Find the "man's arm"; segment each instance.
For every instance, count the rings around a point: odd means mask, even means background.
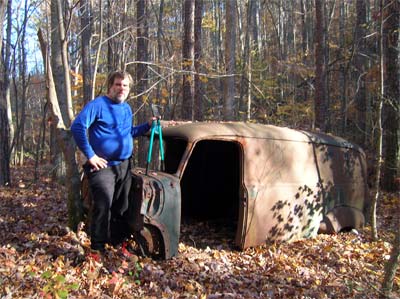
[[[151,127],[151,123],[147,122],[137,126],[132,126],[132,130],[131,133],[132,137],[135,137],[140,136],[144,134],[148,131],[149,131]]]
[[[79,149],[81,150],[88,160],[88,163],[93,166],[93,170],[98,170],[107,167],[107,160],[104,159],[96,155],[92,147],[89,142],[87,135],[87,130],[89,126],[94,122],[94,118],[90,116],[94,114],[93,113],[91,105],[87,105],[78,115],[74,121],[71,126],[71,131],[75,141]]]
[[[71,131],[75,141],[78,147],[88,159],[89,159],[96,154],[95,153],[91,146],[90,146],[87,135],[87,126],[83,123],[81,118],[79,114],[76,119],[74,121],[71,126]]]

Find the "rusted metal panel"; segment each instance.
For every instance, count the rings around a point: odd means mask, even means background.
[[[144,169],[139,168],[135,168],[132,172],[134,182],[132,188],[133,199],[131,199],[132,205],[131,214],[130,218],[132,231],[142,235],[147,243],[152,245],[147,248],[150,254],[155,254],[167,259],[177,254],[178,250],[180,227],[180,221],[181,199],[179,182],[176,177],[160,172],[150,172],[146,175]]]
[[[312,146],[304,135],[298,132],[290,130],[278,130],[274,138],[262,139],[249,139],[245,149],[244,182],[249,194],[248,205],[247,235],[245,237],[244,248],[264,243],[268,240],[291,240],[316,234],[321,219],[322,221],[321,204],[318,189],[318,177],[313,156]],[[313,223],[317,224],[316,228]]]
[[[358,146],[349,143],[339,138],[335,139],[336,143],[330,140],[334,137],[320,134],[311,137],[318,171],[321,189],[324,197],[323,213],[326,218],[324,221],[328,221],[332,231],[337,231],[351,227],[358,227],[364,223],[364,215],[369,206],[369,202],[367,186],[367,170],[365,154]],[[327,138],[331,142],[326,142]],[[347,217],[343,217],[347,213]]]

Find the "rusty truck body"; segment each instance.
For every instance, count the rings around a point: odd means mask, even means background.
[[[315,236],[320,231],[331,233],[362,227],[365,221],[364,216],[369,204],[368,196],[366,160],[365,155],[361,148],[338,137],[269,125],[233,122],[219,123],[202,123],[190,123],[164,128],[162,132],[165,152],[163,171],[151,170],[147,173],[144,168],[134,168],[132,172],[134,179],[132,190],[132,205],[130,209],[131,228],[140,235],[141,241],[151,253],[156,253],[165,258],[170,258],[178,253],[181,219],[188,217],[201,220],[225,218],[236,226],[234,242],[238,249],[243,249],[273,241],[286,241]]]

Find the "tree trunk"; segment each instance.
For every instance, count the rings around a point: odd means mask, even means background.
[[[375,196],[372,198],[370,211],[371,231],[371,235],[372,239],[376,241],[378,237],[376,218],[377,203],[380,197],[380,191],[381,173],[383,162],[383,137],[382,120],[383,100],[385,92],[385,87],[384,83],[385,77],[384,71],[385,67],[384,58],[385,49],[386,45],[384,41],[384,28],[383,5],[383,0],[380,3],[380,70],[380,95],[378,104],[377,119],[377,137],[375,153],[376,157],[376,164],[374,165],[376,174],[374,182]]]
[[[399,1],[385,0],[384,14],[386,17],[384,23],[383,34],[385,46],[384,48],[385,68],[385,86],[383,114],[384,146],[384,162],[383,169],[382,188],[387,191],[396,192],[397,188],[395,180],[399,175],[399,123],[400,119],[399,114],[400,109],[399,60],[399,46],[400,5]]]
[[[392,245],[393,245],[390,257],[390,259],[386,262],[385,267],[385,272],[383,281],[382,286],[382,291],[388,298],[390,295],[391,290],[392,292],[394,278],[396,277],[396,272],[399,267],[400,259],[400,224],[399,217],[397,217],[397,231]]]
[[[148,61],[148,34],[147,11],[147,0],[138,0],[137,5],[137,61],[139,61],[136,68],[136,95],[138,95],[137,102],[138,103],[137,107],[140,108],[141,104],[148,100],[146,98],[142,93],[147,89],[148,73],[148,67],[145,63],[139,63]],[[138,159],[139,165],[144,165],[146,160],[146,153],[144,149],[146,148],[146,141],[140,138],[137,152],[136,150],[136,155]],[[146,109],[141,109],[137,116],[137,123],[141,123],[145,122],[148,117],[148,113],[146,113]]]
[[[45,137],[46,131],[46,127],[47,107],[48,107],[47,102],[43,105],[43,108],[41,124],[39,130],[39,132],[38,141],[36,145],[35,162],[35,168],[34,177],[35,181],[37,181],[39,177],[39,165],[42,160],[43,154],[44,143],[42,141]]]
[[[223,96],[224,98],[223,115],[225,121],[231,121],[235,120],[235,113],[234,109],[235,103],[235,67],[236,61],[235,57],[236,51],[236,1],[227,0],[225,1],[226,9],[226,20],[225,27],[226,31],[225,38],[225,72],[226,76],[224,80],[224,85]]]
[[[62,114],[64,124],[69,127],[73,118],[72,105],[72,101],[70,89],[71,85],[70,80],[70,71],[67,57],[68,53],[66,35],[64,23],[64,14],[62,8],[61,0],[51,0],[51,43],[51,63],[53,72],[54,80],[57,83],[55,87],[57,96]]]
[[[341,98],[341,106],[340,111],[341,117],[340,130],[342,135],[344,136],[347,129],[347,92],[346,94],[347,88],[347,68],[344,62],[340,64],[340,83],[339,83],[342,87],[340,96]],[[345,12],[345,3],[341,1],[339,9],[339,27],[340,35],[339,42],[341,53],[345,51],[345,32],[346,28],[345,24],[346,19]]]
[[[194,120],[199,121],[203,121],[203,85],[199,74],[202,70],[202,64],[201,60],[202,56],[202,30],[201,26],[202,24],[203,4],[203,0],[195,0],[194,23],[194,66],[195,70],[194,83]]]
[[[251,48],[250,44],[251,42],[251,30],[253,22],[253,16],[251,12],[253,11],[252,7],[256,3],[253,1],[248,1],[247,6],[246,30],[244,33],[244,49],[241,61],[242,63],[242,68],[240,88],[239,101],[239,119],[243,121],[248,120],[248,114],[246,113],[247,109],[247,103],[248,97],[245,96],[249,93],[248,75],[250,68],[249,62],[250,64]]]
[[[81,28],[82,32],[81,35],[82,57],[82,65],[83,87],[83,96],[84,104],[91,100],[92,96],[92,80],[91,53],[91,26],[90,15],[91,9],[89,0],[83,0],[80,2],[81,18]]]
[[[181,112],[181,116],[183,120],[193,120],[194,86],[193,81],[193,70],[194,48],[194,36],[193,32],[194,22],[194,4],[195,0],[184,0],[183,5],[183,27],[182,56],[182,68],[185,72],[183,76],[183,91]]]
[[[67,180],[66,184],[68,192],[67,206],[68,206],[69,225],[74,231],[82,219],[83,212],[80,194],[75,190],[80,190],[80,178],[78,164],[76,161],[76,147],[71,134],[66,128],[70,126],[73,118],[72,99],[70,77],[70,70],[68,61],[67,40],[64,24],[61,0],[51,0],[52,13],[51,18],[52,43],[53,42],[51,49],[57,60],[55,63],[57,70],[57,76],[54,76],[52,66],[46,50],[47,46],[39,30],[39,38],[44,62],[46,66],[46,80],[48,91],[48,98],[53,116],[57,146],[61,149],[65,163]],[[57,156],[60,161],[61,156],[59,153]],[[62,89],[55,90],[60,85]],[[58,164],[56,168],[62,168]]]
[[[113,47],[113,42],[111,38],[109,40],[108,38],[112,36],[113,34],[112,30],[112,26],[111,26],[113,18],[112,17],[113,14],[112,9],[112,0],[107,0],[106,8],[106,12],[109,17],[109,21],[107,23],[106,32],[108,41],[107,42],[107,72],[110,73],[115,70],[114,54]]]
[[[315,28],[315,84],[314,117],[314,127],[319,129],[322,131],[326,130],[327,109],[327,105],[326,103],[327,99],[326,80],[326,73],[325,50],[324,23],[325,18],[324,13],[325,0],[315,0],[316,21]]]
[[[61,48],[62,68],[64,76],[65,86],[64,84],[65,91],[63,100],[65,101],[66,110],[66,114],[64,122],[67,128],[69,127],[74,117],[72,102],[71,82],[70,75],[70,68],[68,56],[68,44],[67,33],[64,24],[64,19],[62,7],[61,0],[57,0],[58,14],[58,24],[60,29],[59,33],[59,37],[61,41]]]
[[[41,30],[39,29],[38,35],[45,67],[45,71],[47,95],[47,99],[51,110],[53,122],[56,127],[56,137],[64,156],[66,165],[66,173],[67,177],[66,184],[68,192],[67,198],[68,216],[68,224],[71,229],[76,230],[80,221],[83,219],[83,208],[80,193],[76,191],[80,189],[80,176],[77,162],[76,161],[76,146],[73,140],[71,132],[66,130],[63,119],[58,100],[49,57],[47,51],[47,44],[44,39]]]
[[[65,74],[63,70],[63,62],[61,53],[62,45],[62,41],[60,36],[63,29],[63,24],[59,24],[61,18],[62,21],[62,15],[59,17],[58,6],[58,2],[62,0],[51,0],[50,7],[51,5],[51,44],[50,48],[51,52],[51,64],[52,74],[54,77],[54,81],[58,83],[55,85],[56,97],[60,99],[59,106],[61,110],[61,116],[65,125],[67,122],[67,104],[65,100],[67,96],[66,93],[66,81],[64,77]],[[54,127],[51,131],[51,141],[50,146],[51,162],[53,166],[52,177],[55,180],[61,179],[65,174],[65,169],[63,166],[63,162],[62,151],[56,137],[52,134],[57,134]]]
[[[7,115],[7,108],[4,103],[2,98],[1,100],[0,107],[0,166],[0,186],[6,186],[10,184],[10,166],[9,145],[9,129]]]
[[[163,45],[162,41],[163,41],[162,37],[163,33],[163,26],[164,6],[164,0],[161,0],[159,4],[158,16],[157,21],[157,58],[156,60],[159,65],[161,65],[163,60]],[[156,98],[160,100],[161,102],[161,84],[157,84],[156,94]],[[160,73],[162,72],[161,68],[157,69]]]
[[[305,0],[300,0],[300,9],[301,25],[301,29],[302,43],[301,41],[302,53],[306,57],[308,50],[309,52],[308,45],[307,33],[308,34],[306,23],[306,13]]]
[[[98,61],[99,63],[101,49],[103,41],[103,11],[102,0],[99,0],[99,21],[98,19],[99,27],[99,34],[97,47],[96,51],[96,55],[94,65],[92,79],[91,94],[89,99],[91,99],[95,98],[96,76],[97,78]]]
[[[26,0],[24,2],[24,9],[23,20],[20,28],[17,28],[20,30],[21,34],[17,44],[18,62],[18,85],[21,89],[20,103],[16,103],[21,110],[19,117],[19,121],[15,137],[16,143],[16,159],[19,165],[23,165],[24,161],[24,143],[25,139],[24,136],[25,132],[26,116],[26,107],[28,86],[27,73],[27,61],[26,38],[26,32],[28,17],[28,1]]]
[[[324,7],[323,5],[324,13],[324,24],[323,37],[324,43],[323,41],[324,65],[324,80],[323,85],[324,83],[325,97],[325,126],[324,131],[329,133],[332,129],[331,118],[330,110],[331,104],[330,90],[329,85],[331,73],[329,71],[329,62],[330,50],[329,41],[330,43],[329,36],[329,28],[331,23],[330,21],[332,17],[335,5],[335,3],[332,4],[331,10],[329,10],[327,5],[324,0]]]
[[[8,109],[6,88],[8,80],[8,74],[6,78],[6,76],[9,63],[9,55],[4,59],[2,64],[4,67],[2,75],[2,79],[0,83],[0,186],[10,185],[10,149],[9,151],[10,143],[10,134],[8,117],[7,113]],[[8,13],[11,11],[11,0],[8,1],[4,0],[0,0],[0,42],[3,37],[3,26],[6,7],[8,12],[7,17],[8,18],[7,39],[8,41],[9,35],[10,21],[11,14]],[[0,53],[1,51],[2,43],[0,43]]]
[[[250,15],[252,16],[252,24],[251,28],[252,36],[252,47],[251,47],[255,52],[257,55],[259,52],[260,45],[259,30],[260,23],[259,10],[259,1],[252,1],[254,2],[251,7]]]
[[[1,89],[5,94],[6,99],[7,103],[7,110],[9,129],[10,133],[9,137],[10,145],[15,132],[14,128],[12,111],[11,106],[11,97],[10,95],[11,91],[10,84],[11,62],[11,39],[13,34],[12,31],[12,21],[13,17],[12,12],[12,0],[8,0],[7,7],[7,13],[6,11],[7,19],[7,24],[5,48],[3,49],[5,56],[3,61],[4,71],[4,85]],[[12,155],[12,148],[10,148],[10,160]],[[1,51],[1,45],[0,48]]]
[[[214,68],[219,72],[223,73],[222,66],[223,68],[223,54],[221,48],[222,43],[223,45],[222,34],[223,30],[221,26],[221,10],[222,0],[213,0],[213,21],[216,27],[215,32],[212,36],[212,47],[213,51],[212,54],[215,58],[214,64]],[[219,108],[222,107],[223,95],[223,79],[219,77],[216,80],[216,87],[218,91],[219,95],[217,96],[214,115],[213,114],[214,119],[221,120],[222,118],[222,109]]]
[[[158,61],[161,61],[163,54],[163,47],[162,40],[163,30],[163,26],[164,6],[164,0],[160,0],[159,6],[159,10],[157,24],[157,49]]]
[[[356,123],[358,131],[356,135],[356,141],[360,146],[364,147],[366,143],[367,136],[366,127],[366,113],[367,101],[365,81],[366,71],[366,44],[365,40],[366,36],[366,7],[365,0],[357,0],[356,5],[356,9],[357,17],[355,35],[355,57],[354,61],[355,67],[355,78],[357,83],[356,90],[355,98],[356,106]]]

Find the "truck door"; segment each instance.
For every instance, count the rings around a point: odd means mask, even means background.
[[[151,172],[146,175],[144,169],[136,168],[132,171],[133,177],[132,192],[130,197],[131,201],[129,223],[139,242],[147,254],[158,257],[167,259],[177,255],[179,239],[181,214],[181,195],[179,179],[173,175],[162,172]]]

